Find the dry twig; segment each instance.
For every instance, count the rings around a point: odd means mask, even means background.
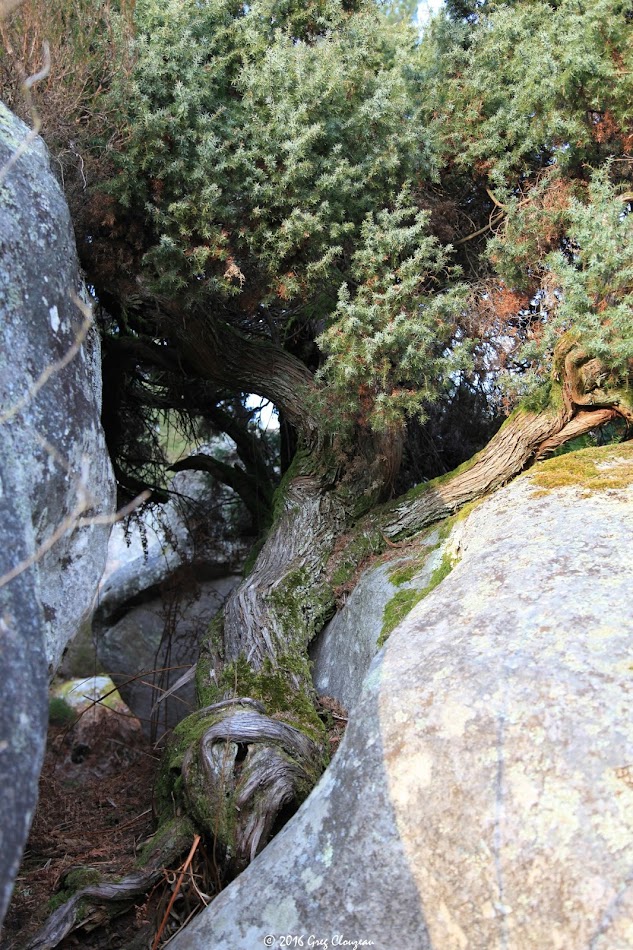
[[[153,942],[152,946],[152,950],[157,950],[161,938],[168,921],[170,913],[180,891],[184,877],[192,861],[201,839],[201,835],[196,835],[194,839],[188,856],[183,865],[166,910]]]

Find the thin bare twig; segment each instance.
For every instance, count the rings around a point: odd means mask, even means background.
[[[4,587],[22,573],[27,570],[39,561],[63,536],[69,529],[75,525],[77,520],[86,508],[86,503],[82,498],[70,514],[64,519],[58,527],[48,539],[38,546],[37,550],[16,565],[10,570],[0,577],[0,588]]]
[[[130,514],[151,497],[151,491],[145,490],[125,506],[118,510],[115,514],[109,515],[96,515],[80,519],[78,522],[78,527],[97,525],[105,525],[109,524],[113,525],[122,521]]]
[[[504,216],[504,212],[500,212],[495,215],[491,216],[489,223],[476,231],[459,240],[454,242],[456,247],[470,241],[488,231],[497,223],[501,221]]]
[[[129,677],[119,684],[101,695],[96,699],[91,699],[89,706],[79,712],[74,722],[70,724],[67,731],[73,728],[82,717],[97,705],[101,704],[112,695],[118,692],[120,688],[128,685],[133,682],[139,681],[143,682],[142,678],[151,674],[174,671],[185,668],[185,664],[180,666],[166,667],[150,670],[146,670]],[[136,716],[134,717],[127,717],[140,719],[141,717]],[[127,716],[127,714],[119,713],[121,715]],[[141,721],[151,721],[147,719]],[[85,698],[90,699],[87,695]]]
[[[189,870],[189,877],[192,885],[197,894],[201,901],[205,906],[209,905],[213,899],[213,897],[204,893],[200,889],[197,885],[195,880],[195,876],[193,870],[190,865]]]
[[[0,588],[4,587],[22,573],[39,562],[50,549],[63,537],[66,532],[79,526],[82,527],[94,524],[111,524],[115,523],[123,518],[149,497],[150,492],[144,492],[123,509],[113,515],[100,515],[82,519],[82,514],[92,506],[92,501],[85,491],[85,485],[81,481],[78,488],[78,501],[73,510],[63,520],[50,537],[40,544],[34,552],[0,577]]]
[[[44,60],[42,69],[28,77],[23,83],[23,87],[25,90],[29,90],[38,82],[48,77],[50,73],[51,64],[50,47],[49,43],[44,40],[42,45]]]
[[[194,918],[199,911],[199,907],[194,907],[187,916],[181,924],[177,931],[163,944],[163,948],[165,948],[171,944],[185,928],[190,921]]]
[[[19,160],[39,134],[42,124],[41,118],[31,99],[30,90],[35,83],[49,76],[51,66],[50,47],[48,42],[44,41],[42,45],[44,62],[42,68],[36,73],[24,80],[22,87],[31,111],[33,126],[22,142],[0,170],[0,184],[4,181],[10,170]],[[6,3],[6,0],[0,0],[0,3]],[[0,6],[0,15],[4,12]]]
[[[198,665],[194,664],[170,687],[162,692],[162,694],[155,702],[150,712],[150,717],[154,715],[160,704],[174,693],[193,679]],[[161,687],[153,687],[159,689]]]
[[[160,925],[157,932],[152,946],[152,950],[157,950],[162,935],[168,921],[171,910],[180,891],[184,877],[199,845],[201,839],[201,835],[196,835],[193,842],[188,856],[181,870],[175,887]]]
[[[508,206],[500,202],[496,197],[492,191],[488,186],[485,186],[485,189],[488,195],[495,205],[503,211],[507,213],[509,209]]]

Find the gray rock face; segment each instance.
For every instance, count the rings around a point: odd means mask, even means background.
[[[115,512],[115,486],[100,421],[101,407],[100,345],[97,332],[92,328],[76,355],[66,363],[86,319],[71,298],[84,292],[77,261],[73,232],[65,199],[50,169],[45,145],[38,139],[9,171],[0,185],[0,315],[3,343],[0,359],[0,404],[4,413],[19,409],[2,423],[2,453],[25,460],[18,490],[28,501],[36,548],[43,548],[66,522],[68,528],[37,564],[45,626],[45,642],[50,674],[56,670],[65,646],[92,610],[96,587],[104,568],[110,524],[78,525],[76,515],[85,497],[85,516]],[[28,134],[28,128],[0,103],[0,165],[8,159]],[[41,387],[38,381],[46,370],[51,375]],[[2,536],[0,544],[12,543]]]
[[[191,712],[194,705],[194,684],[190,681],[162,702],[152,717],[152,709],[163,691],[170,689],[198,657],[200,640],[236,582],[248,545],[228,522],[228,502],[225,491],[203,473],[185,472],[176,475],[171,486],[179,494],[161,508],[146,514],[141,525],[133,523],[127,531],[119,524],[111,531],[108,562],[93,623],[99,666],[113,677],[126,703],[140,719],[147,734],[157,738]]]
[[[406,590],[420,591],[427,585],[433,572],[441,560],[444,545],[438,545],[438,531],[433,531],[425,539],[425,543],[416,552],[417,564],[409,559],[398,558],[369,569],[363,575],[343,607],[325,627],[310,645],[310,658],[313,662],[312,675],[317,694],[330,696],[338,700],[346,710],[352,710],[360,694],[364,678],[377,651],[384,623],[385,609],[393,597]],[[397,572],[412,565],[415,572],[411,579],[396,583]]]
[[[4,912],[35,803],[45,735],[48,674],[54,672],[65,646],[90,610],[105,561],[109,525],[79,526],[76,515],[81,506],[86,516],[114,511],[114,485],[100,422],[100,360],[97,334],[92,330],[73,356],[84,317],[71,298],[82,290],[71,223],[63,194],[50,170],[47,151],[39,138],[9,167],[5,167],[30,131],[0,103],[0,188],[0,480],[0,578],[24,562],[34,564],[0,588],[0,849],[0,919]]]
[[[157,596],[139,606],[133,607],[116,623],[102,630],[97,638],[99,663],[119,685],[119,690],[128,706],[141,721],[144,731],[156,739],[195,709],[195,690],[192,678],[154,709],[160,696],[177,682],[198,657],[200,644],[213,618],[240,579],[239,575],[232,574],[216,580],[199,583],[183,576],[177,583],[165,585],[161,596]]]
[[[44,645],[44,619],[39,598],[39,588],[35,569],[31,568],[0,588],[0,674],[2,681],[0,692],[0,856],[0,925],[7,908],[36,803],[38,780],[43,758],[48,709],[47,698],[47,666]],[[0,505],[3,535],[11,537],[11,544],[0,544],[0,577],[4,577],[16,564],[28,558],[34,546],[28,501],[19,492],[22,476],[19,459],[10,459],[0,450]]]
[[[120,524],[113,527],[108,546],[107,564],[100,588],[95,620],[99,627],[108,623],[111,618],[128,609],[131,602],[141,599],[147,591],[156,590],[184,566],[195,564],[198,576],[210,579],[233,573],[242,563],[249,544],[230,523],[230,493],[206,474],[192,471],[177,474],[170,485],[174,495],[170,501],[145,512],[141,522],[133,521],[128,527]]]
[[[633,488],[591,493],[566,488],[543,494],[526,476],[486,501],[458,526],[461,559],[449,576],[406,617],[373,662],[339,754],[303,807],[251,866],[174,940],[175,950],[252,950],[265,945],[280,946],[279,935],[302,936],[304,946],[360,946],[484,950],[499,946],[513,950],[624,950],[633,946],[633,768],[632,591]]]

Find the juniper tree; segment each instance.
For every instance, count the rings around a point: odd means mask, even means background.
[[[212,627],[197,668],[200,710],[180,727],[165,757],[162,786],[163,817],[173,813],[173,802],[216,842],[230,874],[242,868],[309,791],[325,763],[322,726],[315,712],[306,646],[336,609],[336,582],[370,554],[411,535],[503,482],[568,439],[613,419],[631,420],[632,302],[630,5],[615,0],[449,3],[420,39],[409,26],[387,18],[370,0],[256,0],[248,5],[232,0],[136,0],[133,37],[123,42],[127,67],[101,92],[117,127],[90,131],[107,180],[90,193],[90,226],[79,233],[82,260],[109,315],[105,351],[123,365],[116,387],[142,383],[147,397],[210,419],[239,440],[239,418],[225,406],[249,392],[274,402],[297,450],[270,507],[270,523],[244,579]],[[396,499],[390,498],[412,417],[423,418],[440,399],[446,406],[472,371],[483,374],[488,392],[505,381],[510,416],[495,437],[461,470]],[[244,482],[261,470],[243,442]]]
[[[618,4],[483,4],[467,19],[440,17],[420,47],[410,28],[386,21],[370,3],[256,4],[178,2],[138,6],[134,73],[115,92],[127,126],[111,186],[119,228],[142,228],[142,245],[113,276],[117,298],[161,339],[161,352],[177,353],[179,370],[222,389],[256,392],[272,400],[297,433],[298,451],[277,496],[273,523],[251,571],[219,617],[199,664],[198,689],[204,707],[249,696],[264,704],[255,712],[221,705],[187,723],[169,758],[170,773],[200,825],[219,822],[208,802],[237,801],[238,810],[221,820],[219,838],[232,868],[242,867],[269,836],[278,814],[305,795],[322,766],[320,725],[312,704],[307,645],[336,607],[333,581],[338,563],[416,531],[505,480],[534,458],[575,434],[629,410],[624,387],[630,364],[630,223],[612,164],[591,175],[586,165],[608,159],[628,135],[627,18]],[[541,412],[519,409],[465,473],[375,513],[375,503],[386,500],[400,461],[407,417],[423,414],[477,354],[477,315],[493,301],[500,305],[486,341],[501,354],[514,390],[532,397],[540,386]],[[437,194],[451,201],[469,194],[474,229],[458,217],[452,241],[439,240]],[[152,348],[146,333],[134,328],[134,343]],[[134,278],[134,295],[126,302],[124,281]]]

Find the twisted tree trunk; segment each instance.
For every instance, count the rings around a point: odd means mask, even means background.
[[[400,450],[400,439],[383,440],[382,451],[363,465],[364,476],[353,483],[338,473],[327,449],[315,447],[298,455],[277,500],[275,521],[250,573],[230,598],[203,648],[197,671],[198,698],[204,707],[178,727],[167,765],[167,797],[162,801],[167,813],[175,785],[182,789],[184,807],[215,840],[229,876],[243,869],[310,792],[326,764],[324,727],[317,714],[307,652],[308,644],[334,611],[334,592],[327,573],[338,540],[349,527],[360,498],[370,505],[372,492],[379,491],[389,479]]]
[[[164,759],[157,799],[158,812],[168,827],[177,815],[189,815],[197,831],[212,838],[228,879],[246,866],[309,794],[326,764],[323,728],[316,712],[307,656],[308,643],[335,610],[335,580],[342,564],[350,575],[370,550],[377,553],[397,540],[412,536],[500,486],[568,440],[620,416],[633,423],[633,409],[628,391],[608,387],[608,374],[573,341],[562,340],[556,355],[554,387],[549,406],[537,412],[519,408],[480,453],[454,472],[413,489],[401,499],[374,508],[380,490],[390,483],[401,452],[397,434],[361,448],[346,466],[314,439],[297,457],[280,490],[272,528],[252,568],[213,625],[198,664],[197,683],[200,709],[178,726]],[[313,434],[313,418],[307,428]]]
[[[296,809],[316,780],[325,763],[320,722],[314,710],[314,698],[307,657],[307,645],[335,609],[334,579],[342,561],[353,569],[366,550],[380,551],[393,539],[409,537],[510,480],[531,463],[566,441],[630,411],[621,399],[604,391],[599,398],[587,391],[588,379],[602,378],[600,373],[586,371],[588,357],[573,342],[565,341],[557,355],[557,400],[542,411],[517,410],[480,454],[453,473],[412,490],[407,496],[357,519],[358,503],[371,481],[375,488],[378,469],[383,487],[389,479],[398,450],[393,438],[391,456],[375,446],[372,476],[347,478],[343,466],[338,472],[324,451],[305,452],[284,486],[274,525],[249,575],[230,598],[198,665],[199,697],[206,707],[178,730],[185,739],[185,753],[179,739],[170,766],[175,776],[182,774],[186,807],[221,845],[230,875],[242,869],[259,851],[280,821]],[[222,803],[221,822],[215,807],[209,810],[208,802]],[[222,701],[238,701],[228,716]],[[253,701],[262,704],[255,715],[250,707]],[[363,534],[368,544],[357,543]],[[347,545],[339,542],[347,534]]]

